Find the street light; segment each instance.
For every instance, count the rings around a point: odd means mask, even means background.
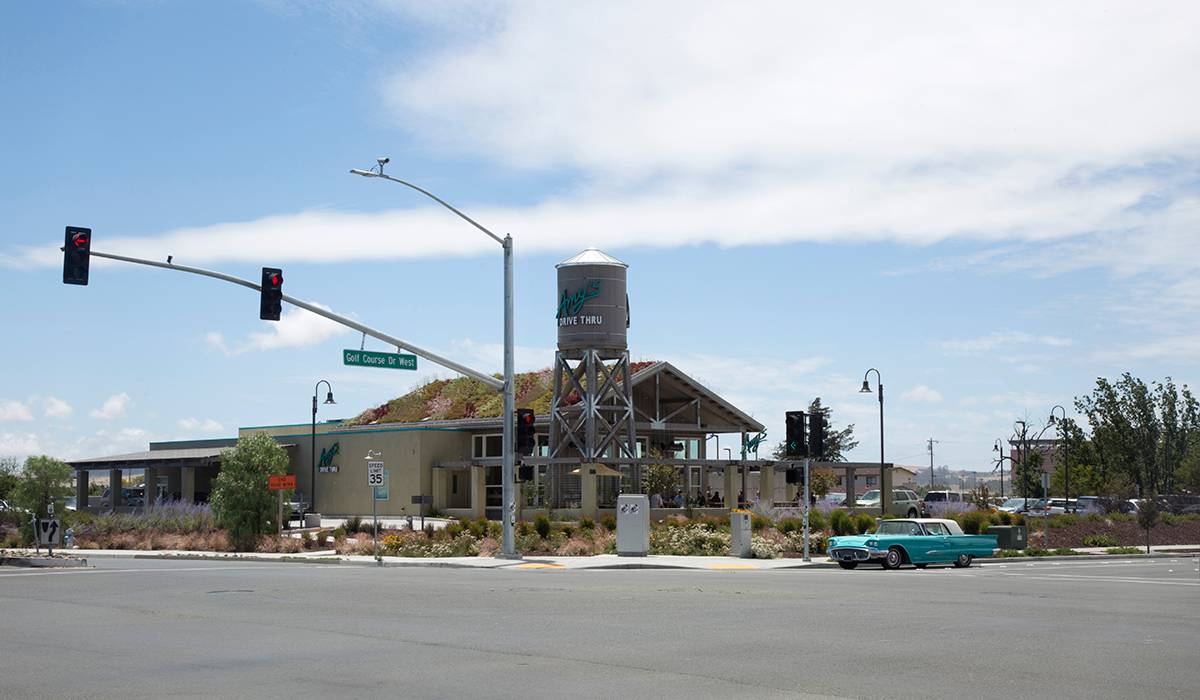
[[[504,253],[504,366],[502,459],[502,498],[503,502],[501,551],[495,557],[506,559],[518,559],[522,557],[515,550],[514,526],[515,522],[514,485],[515,477],[515,429],[513,283],[513,247],[511,234],[502,239],[446,202],[429,192],[408,182],[383,174],[383,166],[389,162],[389,158],[378,158],[378,172],[350,169],[351,173],[370,178],[381,178],[404,185],[432,199],[477,228],[502,246]]]
[[[994,444],[993,452],[999,452],[999,457],[997,461],[1000,471],[1000,497],[1004,498],[1003,483],[1003,462],[1005,458],[1002,447],[1003,443],[1003,439],[997,438]],[[1011,456],[1007,458],[1011,461]]]
[[[1062,418],[1058,425],[1058,430],[1063,449],[1064,489],[1064,508],[1066,512],[1070,512],[1069,503],[1069,484],[1068,445],[1066,431],[1066,414],[1065,409],[1060,405],[1056,405],[1051,410],[1047,425],[1056,425],[1055,410],[1062,410]]]
[[[312,492],[312,502],[310,507],[313,512],[319,512],[316,508],[315,496],[316,472],[315,430],[318,407],[318,397],[320,384],[324,383],[329,390],[327,394],[327,399],[323,402],[327,405],[331,405],[336,404],[333,397],[331,386],[326,380],[319,380],[314,388],[312,408],[312,430],[311,455],[312,467],[310,487]]]
[[[881,517],[887,514],[887,507],[891,499],[891,491],[885,488],[884,433],[883,388],[881,376],[877,369],[871,368],[865,373],[862,387],[859,393],[872,393],[867,377],[872,372],[876,372],[878,387],[878,398],[880,410],[880,497]],[[850,492],[854,489],[851,484]]]

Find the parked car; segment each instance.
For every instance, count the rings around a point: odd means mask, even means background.
[[[144,505],[144,488],[140,487],[122,487],[122,495],[126,506],[140,506]],[[111,489],[106,489],[102,496],[101,508],[112,508],[110,495]]]
[[[1023,512],[1028,500],[1023,498],[1009,498],[996,508],[1001,511],[1015,514],[1021,512]]]
[[[1075,507],[1077,513],[1089,509],[1099,508],[1099,496],[1081,496],[1076,499]]]
[[[960,504],[969,501],[968,495],[960,491],[929,491],[919,503],[920,517],[931,517],[933,513],[932,505],[938,503],[943,503]]]
[[[821,500],[827,501],[835,505],[840,505],[844,504],[846,497],[846,493],[842,492],[838,493],[832,492],[825,495]]]
[[[892,489],[891,514],[900,517],[914,518],[918,516],[920,500],[915,492],[905,489]],[[861,498],[856,499],[856,507],[880,508],[880,489],[875,489],[865,493]]]
[[[1039,499],[1030,509],[1028,515],[1031,517],[1044,517],[1048,515],[1063,514],[1070,512],[1075,512],[1075,499],[1052,498],[1050,499]]]
[[[853,569],[861,562],[879,562],[885,570],[897,569],[909,562],[918,568],[924,568],[931,563],[950,563],[959,568],[969,567],[974,558],[991,556],[999,551],[996,535],[965,535],[955,520],[923,518],[882,520],[873,534],[829,538],[827,553],[844,569]]]

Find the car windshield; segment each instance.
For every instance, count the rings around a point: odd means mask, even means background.
[[[1026,500],[1019,498],[1012,498],[1005,501],[1002,507],[1017,507],[1023,504]]]
[[[872,490],[865,493],[861,498],[861,500],[878,500],[880,496],[879,490]]]

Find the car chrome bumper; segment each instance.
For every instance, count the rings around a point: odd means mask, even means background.
[[[872,559],[883,559],[887,554],[886,550],[880,550],[872,548],[860,547],[835,547],[828,550],[828,554],[833,560],[852,562],[857,562],[868,561]]]

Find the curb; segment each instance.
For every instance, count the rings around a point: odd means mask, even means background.
[[[39,557],[0,557],[0,566],[7,566],[23,568],[49,568],[82,567],[88,566],[86,559],[73,557]]]

